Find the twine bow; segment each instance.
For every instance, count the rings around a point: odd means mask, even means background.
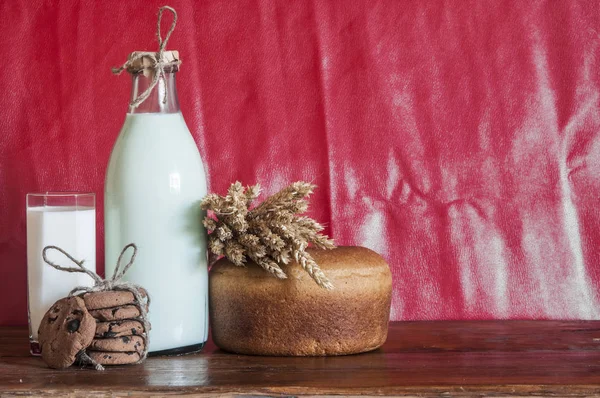
[[[171,7],[167,6],[163,6],[159,8],[157,24],[157,35],[159,46],[158,52],[137,52],[133,54],[129,58],[123,65],[117,68],[112,68],[112,74],[120,75],[125,70],[135,73],[140,71],[133,66],[135,62],[144,58],[150,59],[151,63],[150,68],[155,70],[151,83],[147,89],[130,102],[130,109],[135,109],[147,99],[162,77],[165,87],[162,104],[167,103],[167,94],[165,72],[165,67],[170,66],[177,66],[181,64],[181,61],[177,60],[166,62],[163,58],[166,45],[171,35],[175,28],[177,21],[177,12]],[[173,21],[163,41],[161,34],[161,23],[162,15],[165,10],[171,12],[173,16]]]
[[[139,319],[144,325],[145,333],[142,337],[145,339],[144,349],[138,363],[142,362],[146,358],[148,353],[150,324],[147,318],[147,309],[150,303],[150,297],[141,286],[133,283],[121,280],[127,271],[134,263],[137,253],[137,247],[133,242],[124,247],[118,258],[116,267],[111,278],[102,279],[99,275],[84,266],[84,260],[77,260],[63,249],[59,247],[50,245],[45,247],[42,252],[43,261],[57,270],[73,273],[84,273],[91,277],[94,281],[94,286],[78,286],[72,289],[69,293],[69,297],[76,295],[80,295],[89,292],[98,292],[112,290],[128,291],[132,293],[139,307],[140,313]],[[47,252],[52,249],[60,252],[79,267],[64,267],[57,264],[48,259]],[[79,358],[85,363],[89,363],[95,366],[96,370],[103,370],[102,365],[98,364],[83,351]],[[129,248],[133,248],[133,253],[128,263],[124,266],[122,265],[124,256]]]

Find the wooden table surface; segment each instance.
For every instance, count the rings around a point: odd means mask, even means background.
[[[200,394],[302,395],[307,394],[456,396],[471,395],[556,395],[561,396],[600,395],[600,321],[511,321],[453,322],[399,322],[391,324],[388,340],[382,349],[366,354],[341,357],[323,357],[301,358],[240,356],[219,351],[211,342],[200,354],[177,357],[149,358],[143,365],[112,367],[103,372],[77,368],[59,371],[47,368],[41,359],[29,355],[26,328],[0,328],[0,396],[23,395],[70,395],[74,396]]]

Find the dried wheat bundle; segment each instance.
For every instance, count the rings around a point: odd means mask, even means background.
[[[249,208],[260,192],[260,185],[243,187],[241,183],[237,182],[231,185],[226,196],[209,194],[201,202],[202,209],[209,211],[203,222],[209,233],[209,248],[216,256],[226,256],[234,265],[242,266],[249,258],[264,269],[282,280],[288,277],[279,265],[290,263],[293,259],[302,266],[319,286],[330,290],[332,285],[306,249],[310,244],[323,249],[331,249],[335,247],[334,242],[321,233],[323,226],[309,217],[299,215],[308,209],[308,198],[316,186],[302,181],[293,183],[279,192],[271,196],[254,208]]]

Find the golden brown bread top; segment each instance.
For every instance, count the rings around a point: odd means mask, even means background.
[[[311,248],[307,250],[311,255],[319,266],[328,277],[336,279],[371,276],[381,275],[385,277],[391,277],[391,273],[388,265],[384,259],[377,253],[367,248],[355,246],[344,246],[329,250],[323,250]],[[250,261],[248,262],[246,267],[239,267],[234,265],[225,258],[216,262],[211,269],[211,273],[227,275],[234,275],[245,278],[263,278],[268,277],[276,280],[273,276],[269,274],[259,266]],[[310,278],[302,268],[296,263],[281,266],[290,279],[304,279],[304,277]]]
[[[213,339],[220,348],[232,352],[263,355],[335,355],[357,353],[371,350],[381,346],[386,340],[392,292],[392,277],[388,266],[382,257],[368,249],[360,247],[342,247],[327,251],[308,250],[335,287],[331,290],[322,289],[297,263],[281,266],[289,278],[281,280],[254,264],[239,268],[227,260],[219,260],[210,273],[210,311]]]

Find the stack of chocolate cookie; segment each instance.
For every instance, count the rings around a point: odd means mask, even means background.
[[[146,342],[145,337],[147,332],[141,319],[140,305],[130,291],[110,290],[106,291],[85,293],[81,295],[90,314],[96,321],[95,335],[86,352],[93,360],[102,365],[119,365],[136,363],[142,357]],[[142,294],[146,296],[146,292],[142,290]]]
[[[132,292],[127,290],[109,290],[84,293],[77,296],[66,297],[56,302],[46,313],[40,324],[38,335],[43,359],[50,367],[60,369],[68,367],[76,362],[93,365],[100,371],[104,365],[121,365],[137,363],[145,359],[148,333],[150,328],[149,323],[144,320],[148,310],[149,299],[146,291],[142,288],[136,288],[143,303],[138,302]]]
[[[85,273],[94,280],[94,285],[89,287],[79,286],[70,291],[69,296],[59,300],[47,311],[39,326],[38,335],[42,358],[51,368],[62,369],[77,363],[84,365],[92,365],[97,370],[104,370],[103,365],[119,365],[141,363],[147,357],[148,337],[151,328],[147,315],[150,298],[146,290],[130,282],[120,280],[133,264],[137,251],[136,244],[130,243],[124,248],[119,257],[113,276],[104,280],[94,272],[86,268],[83,260],[78,261],[64,250],[56,246],[46,246],[42,252],[42,257],[47,264],[60,271]],[[51,249],[59,251],[78,266],[65,268],[47,259],[46,252]],[[134,249],[129,262],[123,266],[122,257],[129,248]]]

